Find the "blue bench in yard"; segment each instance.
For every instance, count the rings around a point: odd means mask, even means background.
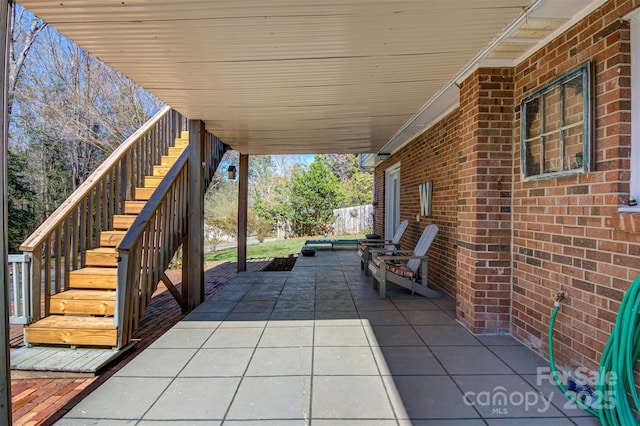
[[[336,247],[343,248],[350,248],[357,249],[359,245],[359,240],[353,239],[319,239],[315,240],[306,240],[305,247],[316,249],[327,249],[330,247],[334,251]]]

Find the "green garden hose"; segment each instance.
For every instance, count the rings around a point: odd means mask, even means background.
[[[617,425],[639,425],[638,421],[631,405],[632,400],[636,411],[640,412],[640,399],[636,390],[633,375],[634,366],[640,354],[640,276],[633,281],[621,303],[614,328],[605,348],[599,365],[594,394],[596,409],[587,406],[578,398],[568,391],[560,379],[555,363],[553,348],[553,328],[556,317],[561,304],[559,300],[555,302],[549,325],[548,338],[549,357],[552,377],[560,389],[565,395],[579,406],[600,419],[602,425],[610,426]]]

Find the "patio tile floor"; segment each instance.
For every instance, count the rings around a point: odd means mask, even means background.
[[[318,251],[315,257],[300,257],[293,271],[241,273],[61,418],[59,425],[260,425],[366,426],[489,425],[595,425],[599,423],[580,409],[569,407],[563,395],[545,377],[537,377],[538,367],[547,368],[547,362],[509,336],[474,336],[454,320],[455,301],[449,297],[430,300],[401,289],[389,289],[387,299],[380,299],[360,269],[358,256],[352,251]]]

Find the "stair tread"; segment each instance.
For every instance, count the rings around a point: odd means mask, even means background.
[[[51,296],[51,299],[61,299],[86,300],[90,299],[95,300],[102,300],[107,299],[111,300],[115,299],[115,291],[111,290],[103,290],[89,289],[85,290],[79,289],[72,289]]]
[[[112,317],[71,316],[55,315],[50,315],[26,327],[30,328],[54,328],[77,329],[98,329],[111,330],[116,329]]]
[[[118,245],[126,233],[128,231],[120,230],[112,230],[108,231],[101,231],[100,236],[100,243],[102,247],[114,247]]]
[[[70,274],[75,275],[89,275],[110,276],[117,276],[117,269],[100,267],[86,267],[77,270],[71,271]]]
[[[119,252],[113,247],[100,247],[92,249],[86,251],[87,253],[92,252],[90,253],[108,254],[112,254],[112,253],[116,254]]]

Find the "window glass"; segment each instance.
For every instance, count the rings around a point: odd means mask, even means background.
[[[568,73],[524,99],[521,106],[523,120],[522,125],[522,171],[524,178],[537,179],[549,178],[586,172],[590,170],[590,112],[589,98],[590,64],[588,63]]]

